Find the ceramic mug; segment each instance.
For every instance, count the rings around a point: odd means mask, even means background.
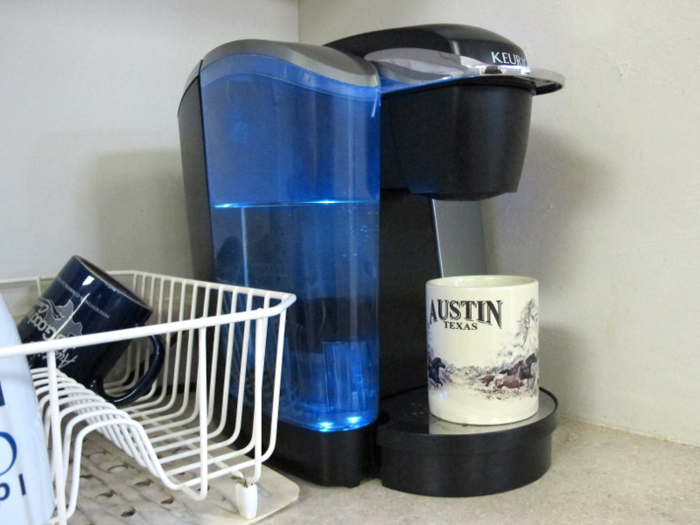
[[[54,496],[44,431],[39,411],[35,390],[27,361],[24,356],[0,357],[0,523],[18,525],[45,525],[54,511]],[[0,349],[21,344],[14,321],[0,295]]]
[[[538,282],[533,278],[514,276],[457,276],[430,280],[426,285],[426,298],[428,354],[428,388],[430,412],[438,418],[455,423],[481,425],[499,425],[524,420],[534,415],[538,409],[539,376],[538,359]]]
[[[74,255],[66,264],[18,326],[21,339],[23,343],[84,335],[143,326],[153,311],[144,301],[108,274],[83,258]],[[129,404],[145,393],[159,374],[164,360],[165,350],[162,338],[158,336],[149,336],[153,349],[149,367],[135,385],[115,396],[108,395],[104,389],[104,378],[114,366],[131,341],[120,341],[57,351],[56,358],[58,369],[100,395],[106,400],[118,406]],[[45,356],[40,356],[32,362],[32,367],[46,366]]]

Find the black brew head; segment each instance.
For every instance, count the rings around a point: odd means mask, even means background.
[[[532,96],[559,90],[564,85],[561,75],[531,68],[521,48],[496,33],[470,26],[441,24],[398,28],[358,35],[327,44],[331,47],[363,57],[376,65],[382,79],[382,188],[405,191],[443,200],[479,200],[517,190],[524,161],[529,132]]]

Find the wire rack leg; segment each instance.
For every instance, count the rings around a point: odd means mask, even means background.
[[[236,484],[235,495],[236,505],[241,516],[246,519],[252,519],[256,517],[257,513],[258,495],[257,484],[249,485],[247,486],[240,482]]]

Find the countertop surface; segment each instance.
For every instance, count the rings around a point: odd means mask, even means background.
[[[300,499],[261,522],[271,525],[294,524],[388,524],[444,524],[448,523],[533,525],[538,524],[566,525],[571,524],[700,524],[700,448],[693,447],[600,427],[563,417],[553,436],[552,467],[542,478],[527,486],[501,494],[468,498],[437,498],[411,495],[384,488],[379,480],[370,480],[353,489],[320,487],[289,476],[300,486]]]

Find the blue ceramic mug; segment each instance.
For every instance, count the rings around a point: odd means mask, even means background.
[[[74,256],[68,262],[19,324],[18,330],[23,343],[71,337],[143,326],[152,313],[152,308],[136,295],[108,274],[81,257]],[[114,366],[128,346],[130,341],[120,341],[77,348],[70,348],[56,352],[57,367],[67,375],[99,394],[106,400],[116,405],[125,405],[134,401],[146,392],[158,375],[162,367],[165,355],[165,344],[160,336],[148,336],[154,348],[148,369],[132,388],[115,396],[108,395],[104,389],[104,378]],[[33,356],[32,367],[46,366],[46,356]]]

